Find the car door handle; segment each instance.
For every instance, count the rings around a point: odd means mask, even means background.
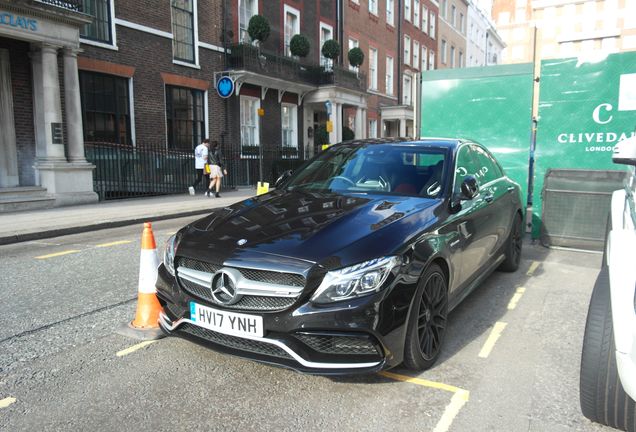
[[[513,186],[511,186],[507,188],[507,192],[510,193],[514,191],[515,189],[515,187]]]
[[[489,203],[493,201],[494,200],[494,196],[492,195],[486,195],[484,198],[485,201]]]

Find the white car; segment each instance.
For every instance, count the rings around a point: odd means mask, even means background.
[[[606,235],[604,254],[600,272],[595,284],[589,307],[583,344],[580,375],[580,403],[583,414],[590,420],[620,429],[630,431],[636,431],[636,255],[636,212],[634,195],[636,191],[636,136],[617,143],[613,156],[613,162],[628,165],[629,170],[624,189],[613,191]]]

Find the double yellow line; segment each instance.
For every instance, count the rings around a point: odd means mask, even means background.
[[[35,259],[47,259],[66,255],[81,252],[81,250],[77,250],[68,250],[50,254],[38,256],[35,257]],[[99,244],[94,246],[94,248],[102,248],[131,243],[133,240],[121,240],[119,241]]]

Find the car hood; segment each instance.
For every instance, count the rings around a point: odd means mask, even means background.
[[[248,199],[225,208],[217,209],[210,215],[193,223],[183,231],[178,248],[177,254],[228,265],[241,265],[271,268],[278,265],[282,268],[296,267],[297,271],[317,263],[331,269],[396,252],[411,238],[436,220],[435,209],[439,207],[440,200],[389,195],[348,194],[294,191],[275,191],[268,194]]]

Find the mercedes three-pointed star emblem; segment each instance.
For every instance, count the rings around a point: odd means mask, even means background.
[[[215,273],[212,279],[211,292],[213,297],[219,304],[230,305],[239,301],[241,297],[237,292],[236,284],[230,274],[222,270]]]

